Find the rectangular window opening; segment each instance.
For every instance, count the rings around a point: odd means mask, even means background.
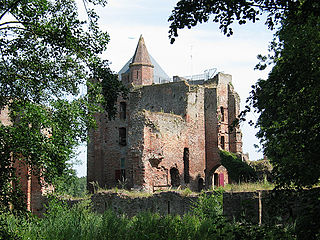
[[[119,128],[119,144],[123,146],[126,146],[127,143],[126,138],[126,128]]]
[[[225,149],[225,137],[223,136],[221,136],[221,148],[224,149]]]
[[[221,105],[220,109],[221,115],[221,121],[224,122],[224,114],[225,116],[224,111],[224,109]]]
[[[185,183],[189,183],[189,177],[190,179],[189,174],[189,148],[184,148],[183,160],[184,164],[184,179]]]
[[[121,120],[125,120],[126,118],[126,102],[120,102],[120,112],[119,110],[120,118]]]

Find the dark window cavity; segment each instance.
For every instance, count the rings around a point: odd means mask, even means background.
[[[224,122],[224,114],[225,116],[224,111],[224,109],[221,105],[220,109],[221,115],[221,121]]]
[[[126,137],[126,128],[119,128],[119,144],[123,146],[125,146],[127,144]]]
[[[221,136],[221,148],[224,149],[225,149],[225,137],[223,136]]]
[[[189,148],[184,148],[183,160],[184,164],[184,179],[185,183],[189,183]]]
[[[120,112],[119,110],[120,118],[121,120],[125,120],[126,118],[126,102],[120,102]]]

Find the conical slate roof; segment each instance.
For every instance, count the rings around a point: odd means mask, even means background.
[[[151,65],[150,57],[148,52],[143,38],[141,34],[135,53],[133,57],[132,64],[149,64]]]
[[[143,38],[142,35],[141,35],[135,52],[133,56],[123,67],[119,72],[119,78],[121,81],[121,74],[129,72],[130,63],[131,64],[149,64],[154,66],[154,77],[153,82],[157,84],[158,83],[169,82],[170,78],[164,71],[156,61],[148,52]]]

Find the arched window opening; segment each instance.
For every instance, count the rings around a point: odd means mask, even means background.
[[[199,192],[203,191],[201,190],[204,189],[204,182],[203,178],[199,178],[198,183],[198,192]]]

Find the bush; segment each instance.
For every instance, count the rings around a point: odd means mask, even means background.
[[[192,211],[193,214],[201,219],[206,219],[210,218],[211,219],[215,219],[222,216],[223,210],[223,192],[224,190],[222,188],[218,188],[218,189],[212,192],[201,192],[199,196],[197,201],[194,204]]]

